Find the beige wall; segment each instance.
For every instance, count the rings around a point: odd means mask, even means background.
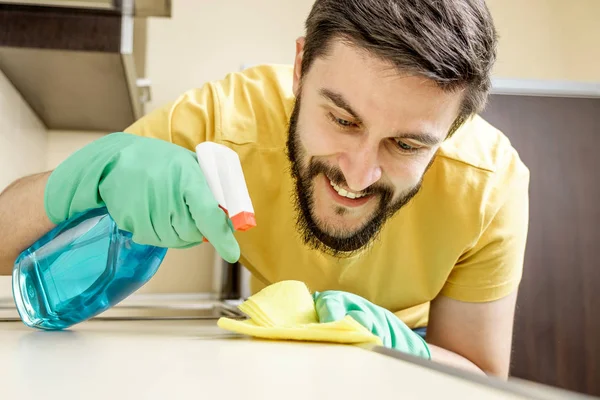
[[[46,160],[47,132],[44,126],[4,75],[0,71],[0,192],[17,178],[30,174],[40,172],[45,168]]]
[[[46,158],[47,134],[44,126],[4,75],[0,71],[0,192],[4,190],[9,184],[18,178],[27,175],[40,172],[45,168]],[[11,297],[10,277],[0,277],[0,297]]]
[[[598,21],[600,14],[600,1],[596,0],[486,0],[494,17],[500,37],[498,61],[494,72],[497,77],[507,78],[540,79],[600,82],[600,25]]]
[[[235,0],[203,1],[173,0],[173,19],[150,19],[148,27],[147,73],[152,82],[153,100],[148,110],[170,101],[188,89],[202,85],[206,80],[219,79],[226,73],[239,70],[242,64],[265,63],[292,63],[295,50],[294,40],[303,34],[303,23],[314,0],[296,0],[292,1],[272,0]]]

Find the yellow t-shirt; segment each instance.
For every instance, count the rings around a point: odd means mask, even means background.
[[[285,152],[288,123],[294,101],[291,66],[264,65],[228,75],[223,79],[186,92],[173,103],[150,113],[124,131],[166,140],[193,150],[200,141],[213,141],[227,145],[239,154],[255,211],[257,226],[249,231],[235,233],[241,248],[241,263],[252,272],[251,288],[254,293],[266,285],[283,280],[299,280],[305,282],[311,291],[342,290],[357,294],[395,313],[413,329],[427,324],[429,302],[439,294],[467,302],[484,302],[501,298],[517,288],[521,278],[528,222],[528,196],[529,172],[505,136],[479,117],[473,118],[443,144],[436,159],[425,176],[421,191],[384,226],[379,239],[373,246],[351,258],[338,259],[305,247],[296,231],[295,214],[291,198],[294,188]]]

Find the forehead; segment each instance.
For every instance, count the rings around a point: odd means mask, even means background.
[[[337,41],[331,44],[331,48],[325,57],[316,58],[305,80],[305,84],[318,92],[323,88],[339,93],[352,108],[364,119],[364,123],[371,126],[386,125],[391,129],[419,129],[445,136],[458,113],[462,97],[462,92],[446,92],[441,89],[431,80],[421,76],[399,71],[395,66],[351,45],[341,41]]]

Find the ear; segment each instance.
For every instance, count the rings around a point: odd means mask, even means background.
[[[298,94],[300,84],[302,72],[301,70],[304,50],[305,38],[301,37],[296,40],[296,52],[294,65],[293,88],[294,96]]]

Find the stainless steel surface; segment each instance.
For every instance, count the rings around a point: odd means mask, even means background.
[[[222,301],[210,294],[187,295],[173,294],[138,295],[134,294],[114,307],[97,316],[92,320],[196,320],[200,319],[215,320],[223,316],[239,319],[247,318],[236,307],[242,300],[234,300]],[[12,298],[0,298],[0,322],[21,321]]]

